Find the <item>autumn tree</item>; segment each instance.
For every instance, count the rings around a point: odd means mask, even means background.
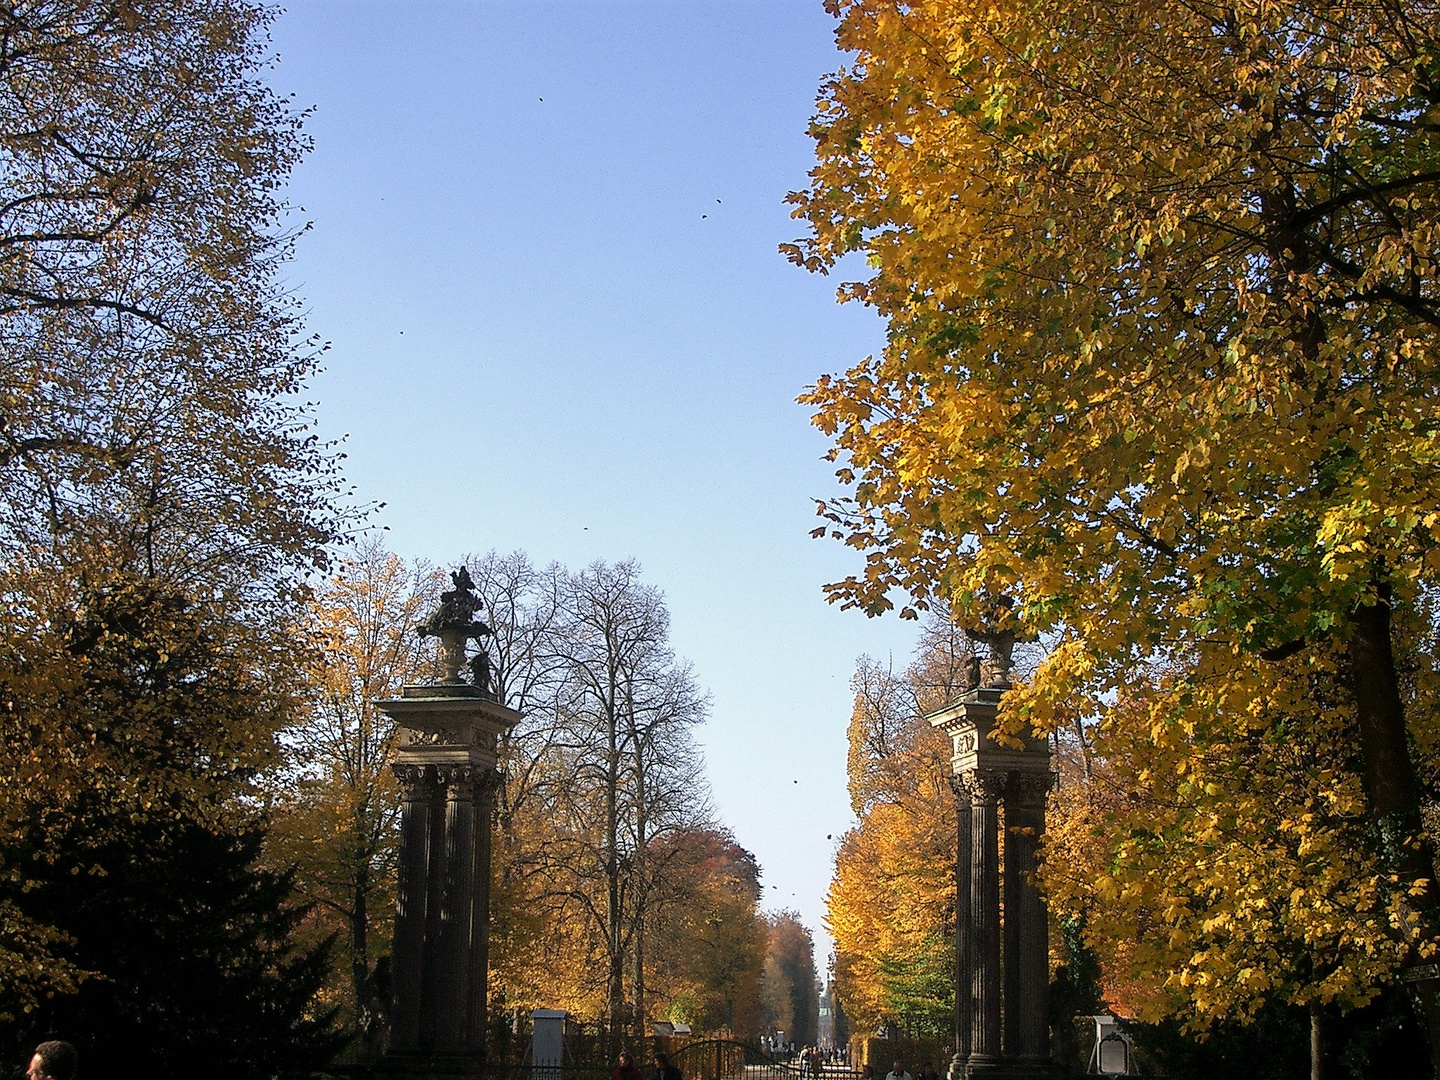
[[[334,524],[335,461],[313,435],[297,395],[315,364],[316,347],[303,339],[298,300],[284,291],[276,271],[291,247],[280,186],[306,147],[299,114],[260,79],[271,12],[246,0],[61,0],[55,3],[13,5],[0,14],[0,141],[7,162],[0,193],[0,544],[7,556],[81,558],[80,539],[134,559],[144,572],[176,581],[242,591],[321,553]]]
[[[1224,1030],[1226,1021],[1266,1021],[1292,1008],[1309,1014],[1316,1050],[1361,1021],[1341,1019],[1351,1009],[1404,1013],[1407,1007],[1381,991],[1396,956],[1395,927],[1417,917],[1391,882],[1365,806],[1353,713],[1337,708],[1296,719],[1296,700],[1335,698],[1339,692],[1333,670],[1312,668],[1280,677],[1268,666],[1253,676],[1262,683],[1243,713],[1224,708],[1235,682],[1203,679],[1190,686],[1177,670],[1156,679],[1171,695],[1121,700],[1094,729],[1086,763],[1077,752],[1065,755],[1063,780],[1051,806],[1043,874],[1053,913],[1086,926],[1090,945],[1099,955],[1105,993],[1127,1012],[1153,1023],[1175,1016],[1189,1029]],[[1406,625],[1400,670],[1407,703],[1428,697],[1435,670],[1435,629]],[[1198,697],[1194,721],[1181,729],[1157,725],[1157,714],[1177,692]],[[1415,758],[1428,780],[1437,766],[1434,725],[1416,730]]]
[[[667,832],[652,845],[650,864],[656,877],[649,899],[648,928],[653,945],[648,956],[647,986],[657,1014],[704,1032],[722,1031],[746,1039],[761,1031],[761,981],[766,961],[769,932],[760,910],[760,869],[753,855],[740,846],[725,827],[709,824]]]
[[[667,831],[699,823],[705,795],[690,729],[703,718],[707,704],[687,664],[677,661],[668,644],[668,614],[658,591],[641,583],[635,563],[597,564],[565,579],[561,590],[562,624],[550,642],[557,664],[555,752],[561,765],[542,796],[547,810],[560,822],[571,843],[552,842],[544,855],[549,887],[571,901],[582,916],[593,919],[601,934],[606,985],[606,1025],[613,1038],[626,1026],[643,1024],[645,1016],[644,954],[650,897],[655,881],[650,849]],[[627,958],[632,962],[629,1018],[625,991]]]
[[[255,734],[278,726],[290,707],[289,691],[253,662],[258,642],[245,627],[165,584],[118,571],[102,579],[50,592],[44,622],[0,635],[0,733],[7,751],[0,759],[0,852],[6,871],[0,878],[0,963],[0,1028],[10,1059],[20,1061],[40,1038],[69,1037],[95,1060],[142,1061],[176,1072],[201,1059],[217,1077],[299,1076],[324,1066],[337,1046],[328,1032],[329,1013],[314,1002],[328,963],[326,942],[299,944],[296,930],[305,910],[287,873],[264,869],[258,857],[266,820],[259,810],[253,778],[272,764],[275,747]]]
[[[495,693],[525,718],[501,743],[505,777],[499,799],[493,861],[493,996],[498,1010],[560,1004],[577,1016],[598,1020],[612,1036],[643,1033],[649,1017],[678,1009],[702,1018],[714,1017],[719,967],[698,948],[672,947],[670,928],[682,915],[704,931],[719,928],[714,944],[736,963],[755,915],[743,881],[754,861],[710,821],[701,758],[690,730],[703,718],[706,702],[688,665],[675,657],[668,643],[668,615],[660,593],[643,582],[634,563],[598,564],[577,573],[556,565],[536,569],[522,553],[490,554],[466,558],[493,633],[485,642]]]
[[[1440,194],[1436,6],[1421,4],[906,3],[834,0],[840,44],[856,61],[825,83],[814,128],[820,162],[794,203],[813,229],[789,254],[818,271],[859,250],[875,272],[840,292],[875,307],[890,323],[886,351],[807,393],[854,495],[824,508],[835,534],[866,555],[865,571],[831,587],[834,598],[876,614],[905,590],[916,608],[934,590],[964,609],[985,597],[1014,596],[1016,619],[1058,641],[1031,685],[1009,696],[1004,722],[1052,726],[1062,710],[1101,716],[1120,695],[1146,712],[1159,744],[1202,726],[1201,702],[1218,702],[1233,723],[1262,714],[1279,730],[1337,712],[1350,735],[1383,888],[1404,911],[1375,979],[1434,958],[1437,929],[1432,849],[1419,821],[1421,788],[1409,738],[1430,724],[1428,702],[1407,709],[1395,662],[1397,627],[1437,568],[1437,481],[1433,441],[1440,305],[1435,242]],[[1433,979],[1417,983],[1434,1039],[1440,1039]],[[1149,662],[1158,656],[1181,674],[1162,678]]]
[[[819,986],[812,936],[794,911],[782,911],[766,915],[768,939],[764,965],[763,1006],[767,1029],[784,1031],[786,1041],[802,1046],[815,1044],[818,1039]]]
[[[1409,918],[1366,839],[1364,800],[1344,712],[1296,723],[1273,697],[1256,701],[1250,714],[1238,717],[1217,706],[1207,727],[1156,739],[1148,707],[1126,703],[1112,712],[1096,736],[1097,769],[1091,780],[1062,788],[1045,874],[1056,909],[1084,914],[1095,942],[1120,943],[1122,956],[1107,952],[1107,966],[1132,988],[1128,1003],[1147,1020],[1190,1011],[1205,1019],[1252,1016],[1270,1000],[1357,1005],[1369,1001],[1394,964],[1393,923]]]
[[[850,682],[855,699],[849,730],[848,773],[852,807],[860,823],[843,837],[827,901],[827,925],[836,941],[835,992],[847,1015],[859,1026],[873,1030],[887,1022],[914,1035],[947,1030],[953,1008],[954,857],[956,820],[954,796],[949,787],[949,741],[926,722],[925,715],[956,700],[965,688],[972,652],[971,643],[948,616],[942,603],[926,615],[913,661],[900,673],[863,656]]]
[[[259,869],[253,778],[276,761],[275,731],[286,723],[299,645],[286,632],[296,578],[319,561],[336,524],[334,467],[293,398],[314,360],[275,270],[288,248],[277,189],[304,147],[298,116],[257,78],[268,14],[249,3],[162,2],[127,5],[77,2],[13,7],[0,14],[0,135],[7,165],[0,189],[0,568],[7,604],[3,672],[10,728],[0,750],[0,863],[7,886],[0,979],[20,1039],[56,1023],[87,1031],[120,1060],[207,1061],[221,1075],[305,1070],[329,1056],[322,1033],[308,1022],[322,954],[294,950],[299,907],[287,877]]]
[[[765,934],[758,911],[759,867],[722,827],[710,821],[701,760],[690,731],[705,707],[690,669],[670,652],[664,601],[631,564],[597,565],[575,574],[558,565],[536,569],[522,552],[465,558],[492,632],[484,641],[492,693],[524,715],[499,746],[503,773],[492,848],[491,1002],[496,1015],[557,1005],[620,1036],[625,1026],[638,1033],[651,1015],[682,1015],[698,1023],[752,1033]],[[332,985],[373,1051],[383,1030],[384,957],[394,896],[393,861],[398,801],[387,761],[396,732],[372,702],[430,674],[428,656],[414,628],[434,601],[436,575],[423,564],[408,565],[376,542],[353,548],[331,580],[316,590],[310,614],[323,649],[307,672],[301,721],[284,734],[289,763],[271,785],[277,821],[270,842],[273,860],[298,864],[297,880],[318,906],[314,930],[339,932],[341,946]],[[619,1010],[610,997],[618,959]],[[612,879],[618,903],[608,907]]]
[[[293,634],[300,580],[325,559],[325,546],[342,526],[335,458],[317,441],[298,397],[316,355],[277,272],[290,247],[280,187],[305,147],[298,114],[259,78],[270,12],[242,0],[157,0],[123,4],[64,0],[0,11],[0,343],[0,593],[7,602],[0,661],[8,727],[0,751],[0,877],[6,884],[0,962],[7,1013],[45,1003],[43,1016],[81,1016],[92,1032],[128,1030],[107,1046],[115,1055],[135,1034],[151,1040],[152,1059],[192,1051],[217,1069],[298,1070],[317,1058],[301,1046],[311,969],[291,965],[296,901],[287,877],[259,870],[255,778],[278,761],[275,733],[289,722],[304,643]],[[97,914],[105,905],[143,921],[129,941],[154,953],[137,966]],[[167,1013],[177,1019],[163,1032],[152,1021]],[[59,866],[80,880],[56,881]]]

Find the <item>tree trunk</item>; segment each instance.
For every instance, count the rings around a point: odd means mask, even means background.
[[[633,1037],[639,1042],[646,1037],[645,936],[649,889],[647,858],[648,841],[649,805],[647,797],[647,767],[644,742],[637,728],[634,702],[631,696],[633,682],[627,679],[626,719],[634,770],[633,784],[634,789],[635,842],[631,872],[634,913],[632,927],[632,986],[634,998]]]
[[[356,1024],[369,1053],[378,1049],[377,1039],[380,1035],[381,1019],[372,1007],[372,976],[368,952],[368,895],[370,891],[370,879],[367,863],[363,859],[358,862],[353,883],[353,900],[350,915],[350,924],[352,956],[351,975]]]
[[[608,959],[607,994],[607,1015],[612,1057],[618,1050],[623,1024],[623,981],[624,977],[623,934],[623,913],[621,909],[620,864],[618,837],[618,776],[612,771],[607,792],[607,850],[606,854],[607,894],[607,945]]]
[[[368,943],[368,876],[363,864],[358,867],[354,882],[354,891],[350,919],[352,962],[351,978],[357,1016],[363,1029],[365,1022],[369,978]]]
[[[1419,823],[1420,793],[1409,751],[1403,706],[1394,663],[1390,629],[1391,616],[1388,589],[1381,589],[1377,601],[1358,607],[1352,616],[1349,653],[1351,687],[1356,703],[1363,759],[1365,789],[1371,813],[1383,822],[1391,820],[1409,830]]]
[[[634,998],[634,1010],[633,1035],[637,1041],[645,1039],[645,1024],[646,1020],[644,960],[645,931],[643,909],[637,909],[637,913],[632,942],[633,953],[632,986]]]
[[[1434,941],[1437,923],[1437,891],[1434,880],[1434,851],[1420,824],[1420,789],[1409,751],[1404,708],[1395,667],[1391,629],[1390,589],[1381,583],[1374,601],[1359,606],[1351,617],[1348,653],[1350,681],[1356,707],[1363,763],[1363,780],[1370,814],[1380,832],[1383,860],[1405,880],[1417,886],[1409,901],[1421,916],[1423,934]],[[1421,974],[1435,969],[1413,947],[1403,964],[1401,976],[1427,1026],[1434,1073],[1440,1078],[1440,980]]]
[[[1323,1026],[1322,1005],[1317,1001],[1312,1001],[1309,1006],[1310,1020],[1310,1080],[1324,1080],[1323,1059]]]

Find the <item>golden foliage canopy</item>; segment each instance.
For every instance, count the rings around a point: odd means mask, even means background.
[[[876,614],[908,592],[911,616],[938,592],[962,613],[1002,595],[1016,598],[1018,617],[1055,644],[1030,683],[1007,695],[1002,721],[1046,728],[1127,709],[1108,733],[1130,798],[1167,808],[1168,829],[1119,852],[1143,892],[1145,859],[1192,844],[1154,883],[1178,908],[1138,906],[1178,934],[1151,962],[1196,972],[1224,905],[1243,910],[1243,889],[1334,887],[1344,912],[1297,907],[1266,929],[1279,950],[1262,977],[1249,972],[1258,956],[1233,935],[1205,962],[1294,996],[1359,1000],[1414,935],[1414,909],[1435,911],[1429,855],[1414,843],[1417,800],[1407,739],[1423,744],[1432,721],[1403,700],[1391,662],[1391,611],[1406,619],[1440,567],[1440,10],[1434,2],[1272,2],[830,0],[851,65],[825,81],[812,130],[819,158],[808,189],[791,197],[811,234],[786,249],[804,267],[826,273],[857,252],[871,272],[839,293],[874,307],[890,324],[886,350],[807,392],[851,495],[821,507],[831,534],[865,555],[864,571],[830,587],[831,598]],[[1275,739],[1306,727],[1354,742],[1286,767]],[[1372,811],[1401,826],[1388,841],[1359,835],[1350,819],[1357,767]],[[1232,994],[1190,995],[1201,1011],[1241,1007]],[[1222,769],[1225,750],[1245,746],[1250,776]],[[1260,826],[1278,831],[1248,865],[1241,854]],[[1307,855],[1329,847],[1344,886]],[[1205,824],[1250,807],[1235,833]],[[1291,767],[1296,789],[1277,799]]]
[[[963,606],[976,596],[1016,593],[1033,627],[1068,627],[1073,643],[1050,658],[1024,702],[1040,714],[1074,682],[1117,681],[1124,666],[1182,640],[1266,650],[1325,635],[1383,578],[1399,587],[1433,570],[1437,559],[1437,241],[1440,222],[1440,79],[1434,3],[974,3],[832,0],[840,44],[855,61],[825,84],[813,130],[819,157],[810,188],[791,197],[814,232],[787,250],[810,269],[830,270],[849,252],[863,252],[874,274],[840,292],[875,307],[891,325],[885,354],[818,382],[805,398],[835,443],[854,497],[827,508],[837,536],[866,555],[865,572],[831,587],[833,597],[878,613],[896,586],[919,598],[937,589]]]
[[[278,280],[295,235],[282,186],[307,146],[300,113],[257,74],[271,59],[266,33],[273,11],[247,0],[57,0],[7,6],[0,20],[0,331],[0,552],[30,556],[79,536],[135,551],[149,573],[192,584],[220,579],[237,592],[320,561],[337,529],[338,461],[311,432],[308,408],[299,397],[321,349],[303,333],[301,303]]]
[[[1251,1019],[1267,1003],[1363,1006],[1391,977],[1420,928],[1403,883],[1383,862],[1357,774],[1353,711],[1339,705],[1317,715],[1304,709],[1334,678],[1321,664],[1288,660],[1281,675],[1253,660],[1222,678],[1167,679],[1152,694],[1122,700],[1094,734],[1092,776],[1063,783],[1052,802],[1042,876],[1055,914],[1079,916],[1101,961],[1108,996],[1149,1022],[1177,1014],[1199,1029],[1225,1018]]]

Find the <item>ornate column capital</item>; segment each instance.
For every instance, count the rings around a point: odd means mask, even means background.
[[[967,773],[955,773],[948,778],[949,786],[963,809],[968,809],[973,797],[971,774]]]
[[[504,773],[496,769],[478,769],[474,782],[475,786],[475,799],[487,807],[493,807],[504,780]]]
[[[435,765],[435,775],[438,786],[444,788],[449,799],[472,800],[487,806],[492,805],[503,780],[503,774],[498,770],[468,763]]]
[[[977,769],[964,774],[973,804],[980,805],[995,806],[1003,801],[1006,791],[1008,777],[1004,772],[992,769]]]
[[[463,763],[456,764],[444,763],[436,766],[437,781],[446,787],[452,789],[464,789],[469,787],[472,783],[477,770],[471,765]]]
[[[1023,771],[1012,774],[1008,798],[1017,809],[1043,809],[1049,792],[1054,784],[1055,777],[1051,771],[1039,772]]]
[[[428,797],[434,786],[435,782],[428,766],[422,764],[394,762],[391,766],[392,771],[403,790],[403,799],[408,800],[422,800]]]

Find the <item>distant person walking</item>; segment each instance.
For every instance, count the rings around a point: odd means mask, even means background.
[[[633,1057],[629,1051],[621,1051],[618,1056],[617,1066],[612,1074],[611,1080],[643,1080],[643,1076],[635,1064]]]
[[[913,1080],[910,1074],[905,1071],[902,1061],[898,1059],[893,1062],[892,1072],[887,1074],[885,1080]]]
[[[654,1070],[655,1080],[683,1080],[682,1071],[670,1061],[668,1055],[662,1052],[656,1052],[654,1056]]]
[[[46,1041],[36,1047],[27,1071],[27,1080],[74,1080],[78,1062],[78,1055],[75,1047],[67,1042],[59,1041]]]

